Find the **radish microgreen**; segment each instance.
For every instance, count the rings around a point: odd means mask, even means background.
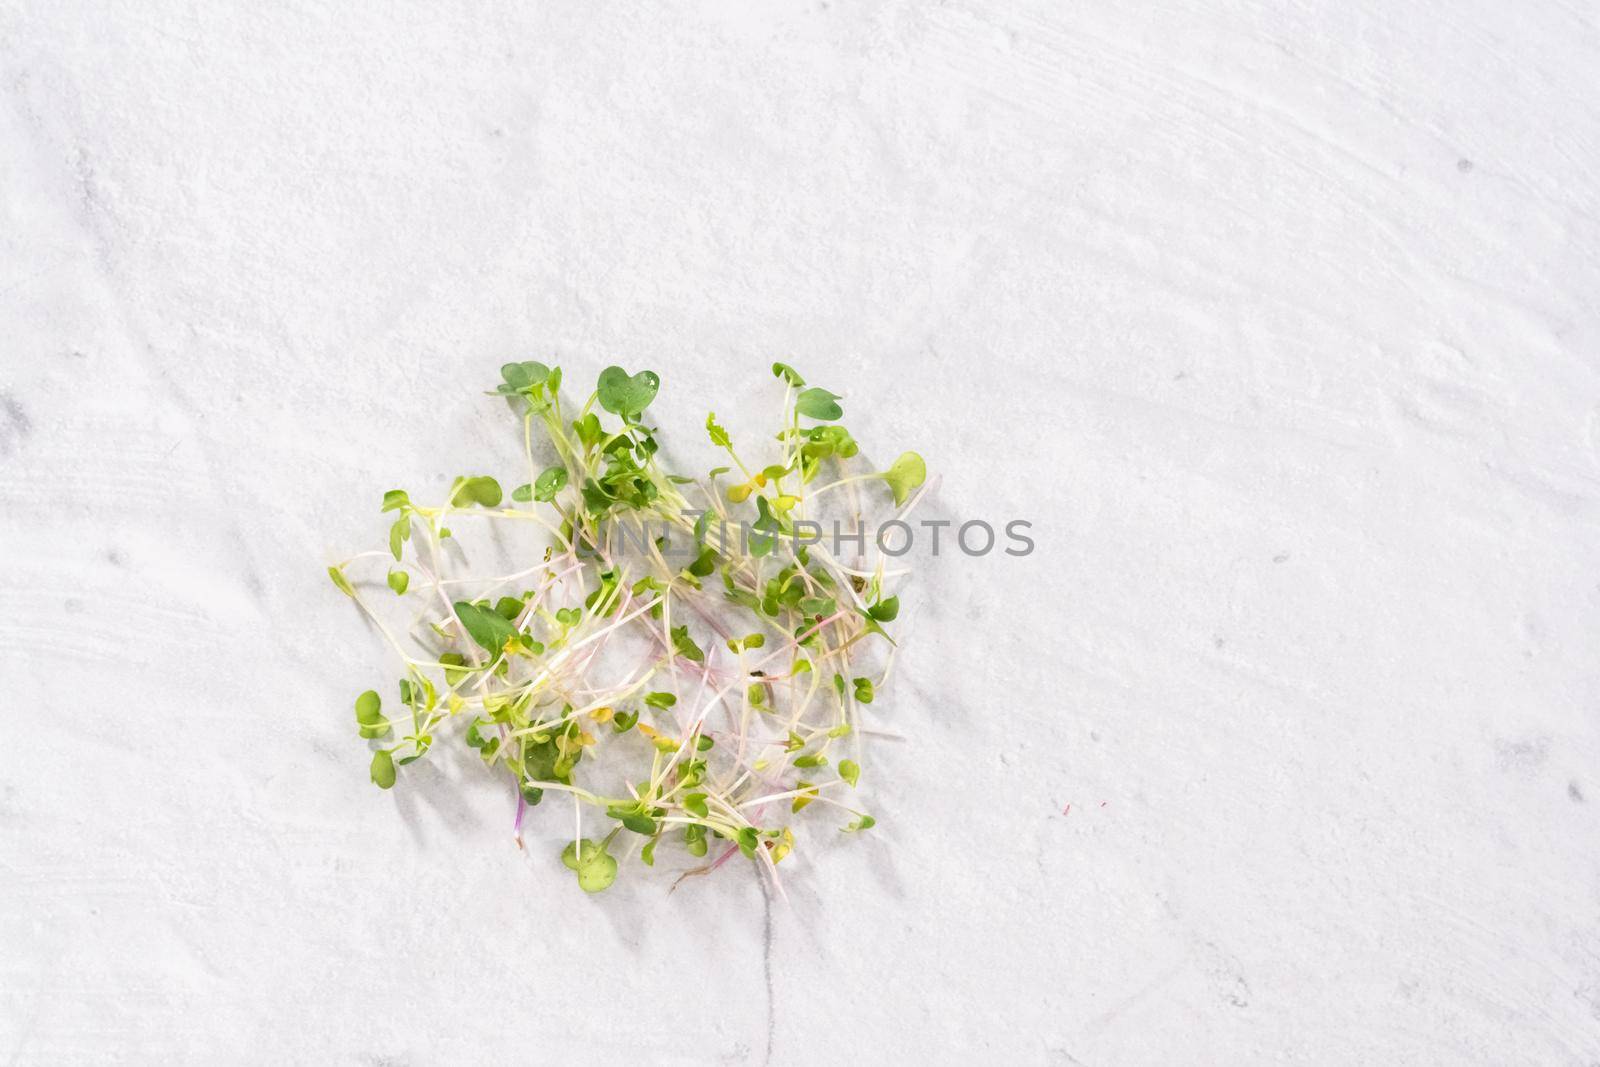
[[[354,705],[357,734],[373,744],[368,777],[390,790],[431,747],[436,733],[455,733],[489,770],[509,777],[514,787],[518,841],[525,812],[559,796],[573,805],[561,859],[587,893],[607,889],[636,844],[643,864],[654,867],[661,844],[707,862],[687,873],[708,872],[737,851],[770,875],[797,844],[788,816],[827,810],[847,833],[867,830],[875,820],[850,802],[861,776],[862,721],[897,652],[885,626],[897,620],[901,602],[884,587],[902,575],[857,537],[850,558],[822,544],[823,515],[845,515],[856,529],[872,504],[903,518],[927,476],[921,456],[905,452],[884,472],[849,473],[860,447],[843,424],[842,396],[807,381],[788,363],[771,366],[784,394],[773,454],[756,461],[710,413],[705,433],[726,463],[698,481],[667,469],[655,429],[642,422],[661,389],[658,374],[607,366],[583,404],[562,395],[562,369],[526,360],[505,365],[494,390],[520,421],[521,472],[509,494],[487,473],[458,476],[436,504],[420,503],[402,488],[383,493],[388,550],[363,553],[327,569],[332,583],[355,603],[401,659],[398,710],[387,717],[377,690],[362,691]],[[466,545],[482,529],[513,566],[502,575],[469,569]],[[381,582],[393,596],[368,602],[367,590]],[[878,499],[862,489],[880,480]]]

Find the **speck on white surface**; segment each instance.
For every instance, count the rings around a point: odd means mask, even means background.
[[[0,1063],[1176,1063],[1587,1064],[1600,1060],[1600,99],[1597,12],[1581,2],[1319,3],[270,4],[0,0]],[[575,382],[613,361],[662,373],[661,421],[693,441],[709,407],[740,433],[764,425],[774,358],[845,394],[852,428],[875,457],[916,447],[941,477],[936,515],[1032,520],[1039,550],[1029,558],[928,559],[904,601],[908,637],[898,681],[876,706],[888,731],[862,780],[880,825],[860,841],[810,823],[779,900],[737,869],[680,887],[631,865],[603,897],[581,897],[544,837],[511,846],[509,796],[465,761],[441,758],[386,794],[371,788],[348,704],[392,667],[322,568],[383,536],[377,494],[512,462],[517,446],[483,390],[506,358],[559,360]]]

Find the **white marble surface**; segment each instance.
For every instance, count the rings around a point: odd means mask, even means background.
[[[1592,5],[1562,2],[1018,4],[261,4],[0,2],[0,1063],[833,1062],[1583,1064],[1600,1059],[1600,253],[1600,33]],[[602,898],[582,898],[546,853],[512,848],[505,790],[448,763],[385,795],[370,787],[348,702],[388,661],[322,573],[327,561],[382,538],[375,493],[511,462],[516,447],[482,389],[506,357],[556,358],[584,379],[612,360],[663,373],[662,418],[686,424],[768,393],[767,362],[785,356],[848,395],[854,428],[877,454],[916,446],[942,476],[942,514],[1032,518],[1041,550],[1028,560],[938,561],[908,597],[905,672],[881,713],[907,740],[878,746],[869,785],[880,827],[848,847],[820,825],[795,859],[784,904],[741,871],[667,892],[633,868]]]

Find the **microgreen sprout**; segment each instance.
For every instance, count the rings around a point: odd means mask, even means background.
[[[368,776],[380,789],[393,789],[446,732],[514,787],[518,844],[526,811],[556,796],[571,804],[571,819],[556,822],[568,843],[559,858],[589,894],[609,888],[632,849],[651,867],[662,844],[705,862],[685,873],[706,873],[738,853],[772,876],[797,843],[789,820],[803,811],[828,812],[838,828],[854,834],[874,826],[873,816],[853,806],[861,773],[863,721],[893,662],[900,600],[886,588],[898,576],[860,540],[848,562],[800,532],[842,512],[857,523],[873,505],[903,518],[927,476],[921,456],[904,452],[886,471],[848,472],[861,448],[843,424],[843,396],[807,381],[785,362],[771,367],[784,392],[774,450],[758,459],[708,412],[704,430],[723,463],[698,481],[667,469],[656,430],[643,422],[662,385],[656,372],[607,367],[581,405],[563,394],[561,368],[527,360],[505,365],[494,390],[520,421],[521,468],[508,494],[491,474],[462,475],[431,505],[398,488],[382,494],[388,550],[365,552],[328,568],[330,579],[360,610],[399,657],[398,702],[387,709],[375,688],[355,698],[355,729],[373,745]],[[468,570],[466,542],[484,533],[511,568],[498,574]]]

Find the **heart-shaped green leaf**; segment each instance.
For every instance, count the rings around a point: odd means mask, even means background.
[[[356,595],[352,586],[344,574],[342,568],[338,566],[329,566],[328,571],[329,577],[335,586],[346,595],[352,598]]]
[[[834,597],[804,597],[799,603],[799,608],[804,615],[811,616],[832,615],[836,609],[838,603]]]
[[[695,662],[704,662],[705,657],[703,651],[688,633],[687,624],[671,628],[671,638],[676,652],[685,658]]]
[[[898,616],[899,604],[898,596],[893,596],[882,600],[868,607],[867,613],[870,618],[879,621],[892,621]]]
[[[660,383],[659,377],[655,372],[646,370],[631,376],[619,366],[610,366],[601,372],[598,381],[598,398],[603,408],[628,420],[635,418],[646,409],[656,396]]]
[[[516,636],[517,632],[511,623],[494,612],[463,601],[453,605],[456,614],[474,642],[492,655],[499,655],[508,641]]]
[[[381,718],[381,698],[375,690],[367,690],[360,694],[355,701],[355,712],[358,723],[369,726],[377,724]]]
[[[653,835],[657,829],[656,821],[642,814],[633,813],[623,817],[621,821],[626,828],[637,833],[648,836]]]
[[[564,466],[552,466],[542,471],[533,484],[533,498],[542,502],[551,502],[557,493],[568,484],[568,469]]]
[[[796,409],[799,414],[820,421],[833,421],[842,417],[842,407],[837,403],[839,396],[819,387],[804,389],[798,396],[796,402]]]
[[[394,785],[396,778],[395,763],[390,753],[385,750],[379,750],[373,754],[370,769],[370,775],[371,781],[382,789],[389,789]]]
[[[402,558],[403,542],[410,538],[410,517],[403,514],[390,528],[389,541],[391,553],[397,561]]]
[[[923,459],[916,452],[907,452],[902,454],[882,476],[893,492],[896,506],[904,504],[913,490],[921,486],[926,478],[926,467]]]
[[[785,381],[790,385],[799,388],[805,385],[804,380],[792,366],[781,362],[773,362],[772,371],[775,376]]]
[[[594,413],[590,412],[582,418],[573,421],[572,426],[580,441],[586,449],[593,449],[604,436],[598,418]]]
[[[486,476],[458,478],[453,488],[450,500],[452,507],[464,507],[474,504],[486,507],[497,507],[502,501],[502,491],[500,485],[494,478]]]
[[[705,546],[687,569],[689,574],[697,578],[708,577],[715,569],[717,556],[715,550],[709,546]]]
[[[504,383],[496,390],[503,394],[527,393],[537,386],[543,384],[550,375],[550,370],[545,364],[535,361],[525,361],[502,365],[501,371]]]
[[[840,778],[845,781],[854,789],[859,778],[860,770],[859,765],[853,761],[847,759],[839,762],[838,771]]]
[[[616,860],[607,853],[603,844],[586,839],[568,844],[561,855],[562,864],[576,873],[580,887],[590,893],[599,892],[610,886],[615,879],[617,868]]]

